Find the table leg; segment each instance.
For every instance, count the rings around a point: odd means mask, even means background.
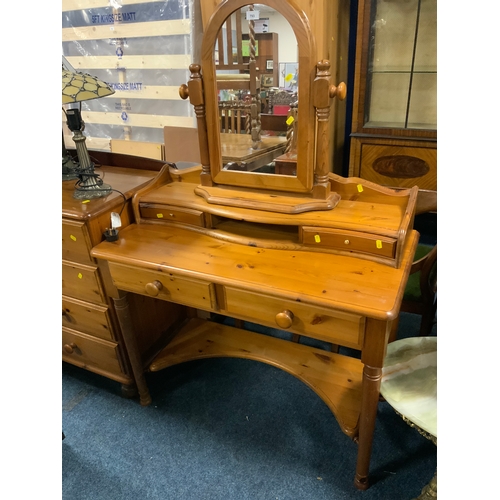
[[[120,292],[120,298],[113,297],[118,320],[121,328],[123,339],[131,365],[139,394],[140,400],[140,405],[145,406],[150,405],[152,401],[145,379],[141,357],[134,331],[132,325],[130,310],[128,300],[128,293],[124,292]]]
[[[357,464],[354,485],[361,490],[366,490],[369,486],[368,476],[377,411],[379,399],[382,370],[391,323],[383,321],[367,319],[363,349],[361,359],[364,365],[363,373],[361,409],[359,427]]]
[[[381,377],[381,369],[365,365],[363,373],[363,388],[362,403],[359,426],[358,449],[355,484],[358,489],[365,490],[369,487],[368,477],[372,446],[379,396]]]

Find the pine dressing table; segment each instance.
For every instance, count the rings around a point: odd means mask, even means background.
[[[308,385],[329,406],[344,433],[359,445],[354,484],[360,489],[368,488],[369,466],[383,363],[392,322],[396,320],[419,236],[413,227],[417,188],[395,191],[358,178],[345,179],[332,173],[328,134],[332,100],[345,97],[345,84],[332,85],[329,61],[315,62],[316,49],[306,13],[291,1],[267,0],[263,2],[281,13],[292,26],[299,46],[299,109],[296,175],[286,175],[226,170],[222,157],[213,53],[219,28],[232,12],[248,5],[245,0],[225,0],[218,5],[205,29],[200,64],[191,65],[191,80],[180,88],[180,94],[194,105],[197,118],[202,168],[179,171],[166,164],[153,181],[136,193],[132,201],[135,221],[120,232],[118,241],[100,243],[91,251],[117,288],[112,298],[143,406],[151,403],[145,374],[189,360],[221,356],[245,358],[268,363],[290,373]],[[150,356],[141,355],[141,337],[134,325],[140,322],[128,304],[135,295],[152,297],[162,304],[179,304],[183,308],[172,310],[163,344]],[[294,340],[303,335],[360,351],[359,358],[328,351],[214,322],[206,313],[213,313],[293,332]]]

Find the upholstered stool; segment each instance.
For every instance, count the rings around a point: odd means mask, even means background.
[[[403,420],[437,445],[437,337],[416,337],[398,340],[388,344],[386,357],[384,363],[380,393],[384,398],[403,419]],[[437,471],[430,483],[425,486],[417,500],[431,499],[437,499]]]

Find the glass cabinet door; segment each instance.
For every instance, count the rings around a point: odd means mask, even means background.
[[[391,128],[433,130],[437,129],[437,0],[372,0],[370,26],[370,38],[368,46],[367,90],[364,111],[364,128]]]

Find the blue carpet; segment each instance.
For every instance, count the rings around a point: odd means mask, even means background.
[[[335,500],[358,499],[409,500],[417,496],[436,470],[436,447],[399,418],[387,403],[380,402],[371,463],[371,487],[365,492],[357,491],[353,484],[356,460],[357,445],[342,433],[332,413],[318,396],[296,378],[274,367],[250,360],[219,358],[191,362],[146,375],[154,403],[148,407],[141,407],[137,400],[122,398],[118,383],[64,363],[62,373],[62,424],[66,437],[62,442],[62,498],[66,500],[135,500],[139,499],[232,500]],[[417,335],[418,317],[402,313],[399,337]]]

